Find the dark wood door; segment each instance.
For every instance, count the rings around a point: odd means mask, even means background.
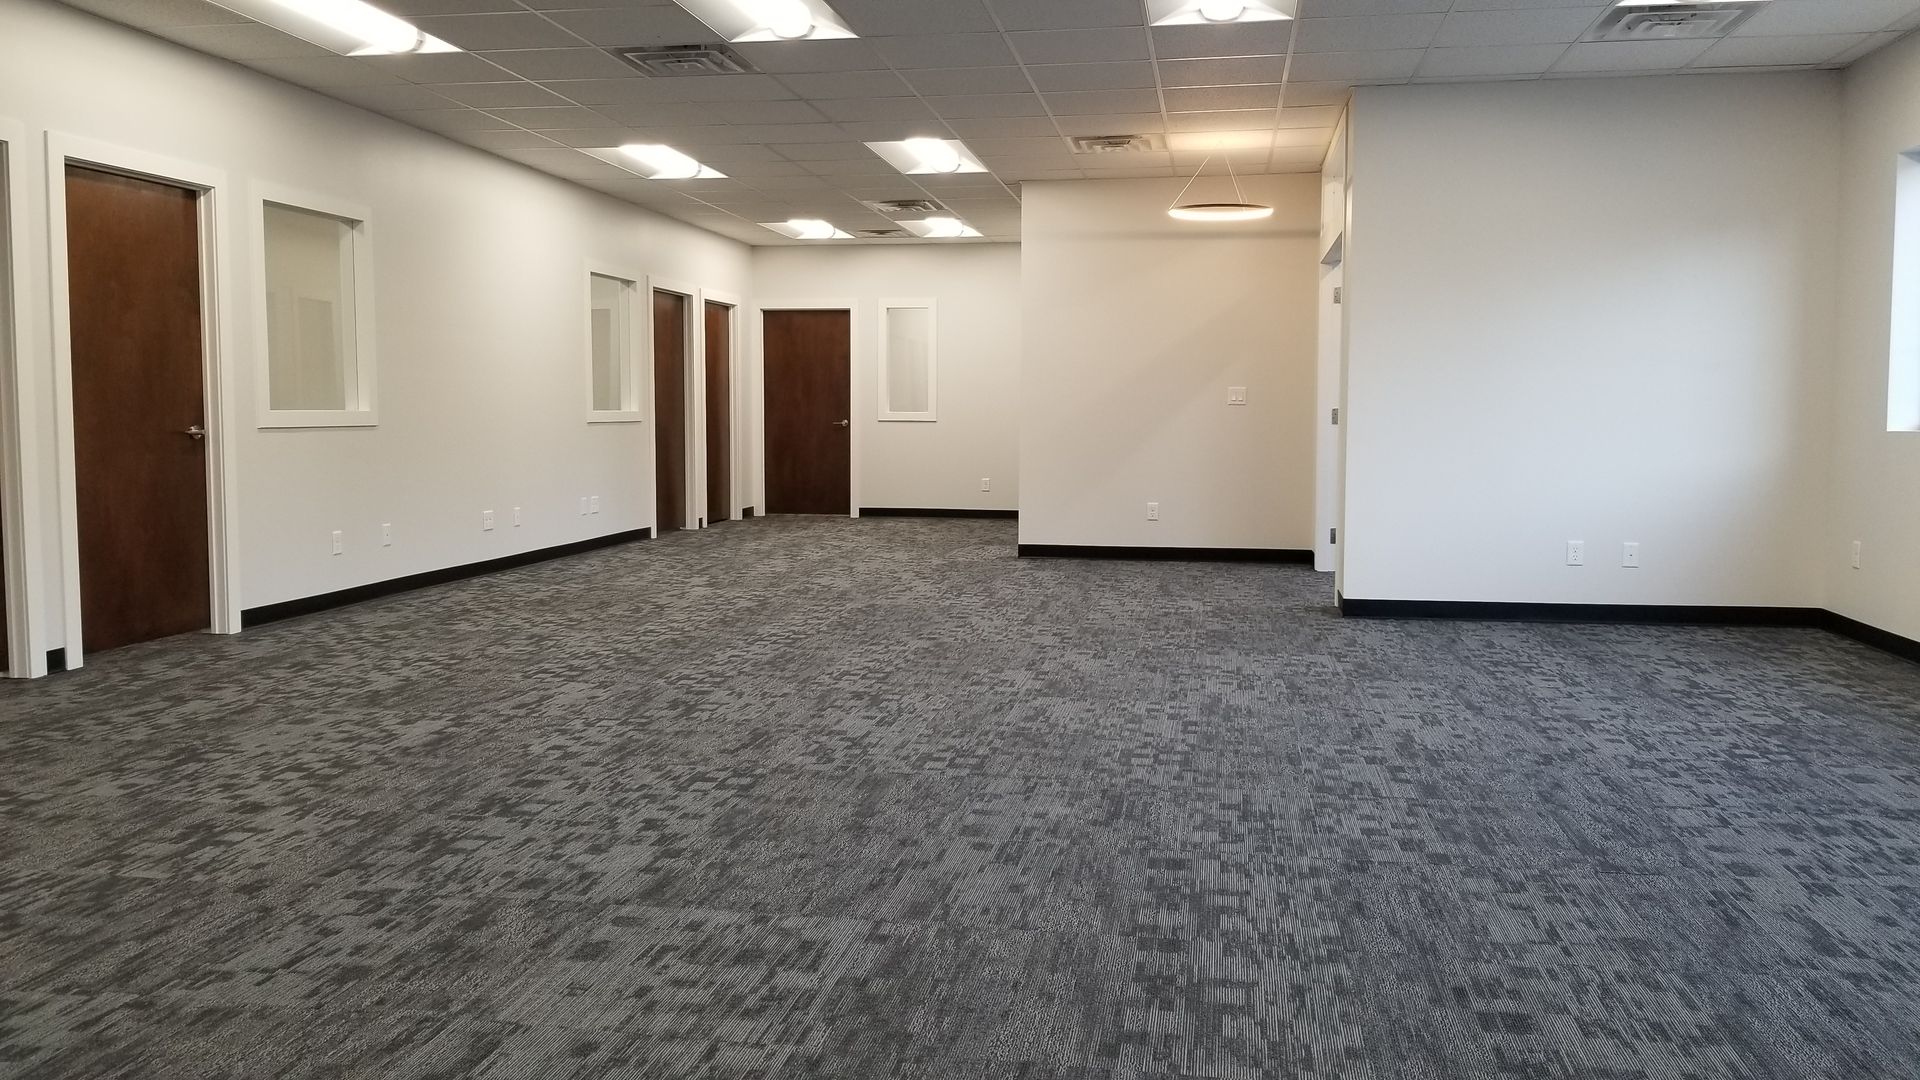
[[[206,440],[190,433],[205,430],[198,195],[188,189],[71,166],[66,175],[73,422],[84,649],[97,651],[209,627],[211,615]]]
[[[709,301],[705,306],[705,370],[707,473],[707,520],[711,523],[729,520],[731,516],[731,400],[731,307]]]
[[[687,462],[686,383],[687,297],[656,290],[653,301],[654,375],[656,455],[657,534],[682,529],[686,527]]]
[[[851,512],[850,471],[851,453],[850,312],[845,310],[813,310],[805,311],[767,311],[764,316],[765,419],[767,512],[771,513],[846,514]]]

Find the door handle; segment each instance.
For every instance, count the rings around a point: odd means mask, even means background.
[[[846,420],[840,420],[842,421],[832,422],[832,426],[843,428],[846,428],[850,426],[850,421]]]
[[[204,439],[206,435],[206,431],[202,425],[196,424],[186,429],[185,434],[196,441]]]

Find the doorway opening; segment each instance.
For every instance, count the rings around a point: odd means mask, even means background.
[[[733,494],[732,411],[733,306],[707,299],[704,306],[706,489],[706,519],[709,524],[730,520],[732,516]]]
[[[687,371],[691,327],[689,317],[689,295],[655,288],[652,309],[655,442],[656,536],[687,528],[689,520],[689,475],[688,426],[690,382]]]
[[[769,514],[851,514],[851,309],[847,309],[763,310],[764,417],[766,509]]]

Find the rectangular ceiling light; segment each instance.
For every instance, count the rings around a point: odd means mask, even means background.
[[[650,180],[726,179],[724,174],[671,147],[657,144],[627,144],[616,148],[585,148],[586,153]]]
[[[845,39],[857,36],[823,0],[675,0],[679,5],[730,42],[776,42],[780,41]]]
[[[783,222],[761,222],[762,226],[792,239],[813,241],[822,240],[853,239],[852,235],[823,220],[813,219],[793,219]]]
[[[1182,25],[1212,25],[1293,19],[1297,12],[1298,0],[1147,0],[1151,25],[1159,26]]]
[[[977,238],[983,236],[980,232],[956,218],[935,216],[920,220],[908,220],[898,223],[904,228],[918,237],[929,239]]]
[[[946,175],[988,172],[987,168],[960,141],[931,138],[913,138],[899,141],[865,143],[869,148],[905,175]]]
[[[370,56],[460,52],[460,48],[417,29],[412,24],[362,0],[214,0],[220,6],[345,56]]]

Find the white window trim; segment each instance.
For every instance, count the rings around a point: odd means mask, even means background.
[[[879,303],[878,339],[879,359],[877,378],[878,394],[878,420],[882,422],[937,422],[938,343],[939,339],[937,300],[930,298],[882,299]],[[928,313],[929,333],[927,363],[927,410],[914,412],[898,412],[890,409],[889,376],[890,369],[889,344],[889,314],[896,309],[925,309]]]
[[[1886,426],[1890,433],[1911,433],[1920,430],[1920,306],[1916,306],[1916,292],[1920,290],[1920,149],[1901,153],[1896,160],[1893,253],[1891,280]]]
[[[261,429],[368,428],[378,426],[376,345],[372,245],[372,214],[368,207],[328,195],[257,181],[251,187],[251,247],[255,256],[252,279],[253,342],[258,361],[254,368],[257,427]],[[269,203],[337,218],[350,226],[354,275],[355,367],[355,400],[342,410],[277,410],[272,407],[267,303],[265,210]]]
[[[585,266],[581,279],[584,308],[582,319],[584,337],[582,345],[586,422],[590,424],[643,424],[648,418],[648,395],[642,377],[642,361],[647,355],[644,335],[650,325],[650,307],[646,318],[637,306],[646,277],[632,269],[590,260]],[[625,286],[628,338],[622,384],[623,407],[616,410],[602,410],[595,407],[593,392],[592,301],[592,277],[596,275],[620,281]]]

